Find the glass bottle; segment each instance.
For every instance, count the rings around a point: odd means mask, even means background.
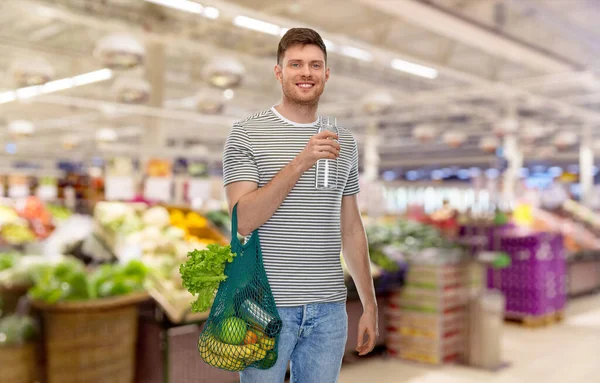
[[[319,159],[316,164],[315,188],[319,190],[335,190],[337,187],[337,182],[338,168],[337,159]],[[318,133],[326,130],[338,135],[338,131],[336,123],[336,118],[334,117],[322,116],[319,122]]]

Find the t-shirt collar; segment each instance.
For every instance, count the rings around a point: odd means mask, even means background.
[[[314,122],[310,123],[298,123],[290,120],[281,115],[275,108],[275,106],[274,105],[271,109],[271,110],[276,116],[285,122],[291,125],[299,127],[312,127],[316,126],[319,120],[318,116],[317,118]]]

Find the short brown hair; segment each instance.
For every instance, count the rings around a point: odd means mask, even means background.
[[[296,45],[317,45],[322,51],[325,58],[325,62],[327,62],[327,53],[325,44],[319,33],[309,28],[291,28],[284,34],[279,43],[277,53],[277,63],[280,65],[286,50],[290,47]]]

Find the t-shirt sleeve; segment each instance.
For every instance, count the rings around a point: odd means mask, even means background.
[[[249,181],[259,183],[259,177],[258,168],[256,164],[250,139],[245,129],[240,124],[234,124],[229,134],[225,144],[223,156],[223,178],[224,186],[234,182],[243,181]]]
[[[359,180],[358,161],[358,148],[356,140],[353,140],[353,146],[352,161],[349,176],[347,181],[343,192],[343,196],[348,196],[356,194],[360,192]]]

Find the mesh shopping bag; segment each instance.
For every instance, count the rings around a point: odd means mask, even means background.
[[[219,286],[207,321],[198,341],[198,350],[203,360],[210,365],[227,371],[240,371],[250,366],[260,369],[267,369],[273,366],[277,359],[278,340],[282,325],[263,265],[261,249],[257,229],[253,232],[249,240],[243,246],[237,238],[237,204],[232,211],[232,228],[231,251],[236,254],[232,262],[227,264],[224,272],[227,277]]]

